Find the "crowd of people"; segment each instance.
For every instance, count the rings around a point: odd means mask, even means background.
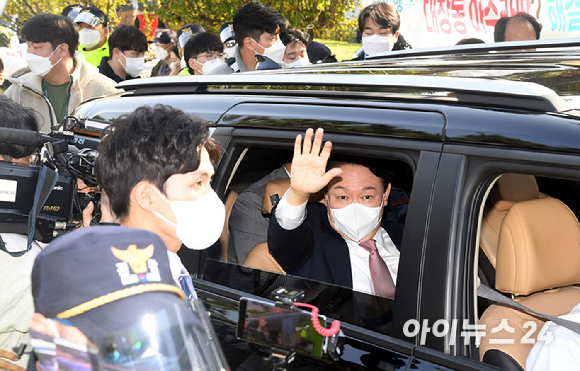
[[[31,369],[52,369],[70,340],[64,334],[74,334],[78,359],[79,341],[85,354],[95,345],[103,354],[117,357],[104,335],[148,318],[146,314],[157,311],[175,311],[203,336],[204,331],[195,310],[183,314],[180,301],[185,301],[192,310],[196,299],[191,279],[176,253],[183,246],[200,250],[213,244],[221,234],[225,216],[224,205],[209,184],[221,153],[205,122],[169,106],[143,107],[114,121],[102,142],[95,172],[108,202],[104,204],[111,223],[129,228],[99,227],[73,232],[48,246],[29,242],[26,235],[0,233],[0,257],[3,281],[17,282],[0,302],[0,368],[22,371],[31,355]],[[299,137],[294,160],[271,176],[292,179],[288,193],[283,196],[270,222],[271,252],[286,272],[338,284],[389,298],[394,297],[399,255],[397,234],[380,224],[390,190],[388,178],[369,165],[348,161],[328,162],[331,147],[322,146],[323,131],[307,131],[303,141]],[[25,23],[20,34],[27,44],[26,66],[7,77],[11,85],[0,98],[1,126],[40,132],[51,131],[83,101],[121,91],[115,87],[121,81],[142,77],[149,43],[143,31],[132,25],[111,26],[105,13],[98,8],[70,5],[60,15],[47,13],[35,16]],[[256,70],[264,57],[283,69],[337,61],[327,46],[307,39],[307,35],[291,26],[283,14],[260,2],[250,2],[237,10],[231,22],[223,24],[218,35],[206,31],[201,24],[188,24],[176,30],[159,30],[152,41],[157,62],[150,76],[229,74]],[[412,48],[400,32],[400,17],[395,7],[379,2],[363,9],[358,18],[363,47],[353,59],[362,60],[381,53]],[[336,271],[315,269],[322,253],[321,230],[335,230],[332,243],[357,252],[360,245],[366,252],[363,257],[345,252],[338,267],[347,265],[354,274],[335,283]],[[520,14],[498,20],[495,41],[538,40],[542,27],[530,15]],[[17,164],[35,164],[35,149],[17,145],[0,145],[0,160]],[[373,196],[353,194],[351,198],[365,200],[351,205],[341,204],[341,191],[362,182],[372,189]],[[327,195],[324,204],[306,205],[309,195],[324,190]],[[144,350],[131,350],[131,367],[138,369]],[[247,249],[238,244],[239,249],[229,257],[233,262],[243,262]],[[290,248],[287,243],[304,238],[304,251]],[[351,224],[354,215],[366,215],[366,225]],[[158,318],[164,330],[179,325]],[[320,176],[308,176],[308,169],[315,166]],[[89,264],[100,269],[80,269],[78,264]],[[458,44],[480,42],[476,39],[463,39]],[[3,66],[0,60],[0,85],[3,81]],[[152,232],[148,234],[136,232],[135,228]],[[369,254],[373,256],[370,268],[367,263]],[[126,146],[129,137],[136,145]],[[301,255],[304,265],[295,264]],[[313,230],[307,229],[310,224],[319,226]],[[41,351],[31,354],[32,346]],[[108,358],[98,362],[112,363]]]

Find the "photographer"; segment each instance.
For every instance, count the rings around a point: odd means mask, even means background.
[[[0,233],[0,277],[4,287],[0,296],[0,368],[11,370],[24,370],[18,366],[26,366],[31,349],[29,337],[29,326],[34,310],[31,289],[31,280],[30,276],[35,258],[42,251],[42,246],[35,241],[30,250],[23,255],[18,257],[12,256],[9,252],[14,253],[27,250],[27,236],[13,233]],[[32,110],[23,107],[4,96],[0,96],[0,111],[3,117],[0,121],[1,127],[38,131],[38,123]],[[37,148],[0,143],[0,161],[32,166],[37,160]],[[26,351],[15,364],[6,360],[16,361],[15,352],[22,343],[27,345]]]

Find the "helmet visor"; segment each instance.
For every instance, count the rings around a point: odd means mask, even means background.
[[[226,363],[215,350],[216,344],[210,343],[216,339],[210,339],[200,319],[182,305],[173,306],[155,313],[142,315],[132,326],[104,335],[87,337],[69,321],[48,318],[43,326],[31,327],[31,342],[41,364],[51,364],[59,370],[182,370],[226,370]]]

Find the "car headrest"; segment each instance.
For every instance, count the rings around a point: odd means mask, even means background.
[[[263,199],[262,206],[262,214],[268,215],[271,213],[274,203],[281,199],[282,197],[290,187],[290,178],[280,179],[269,182],[266,186]],[[324,192],[322,190],[318,192],[313,194],[309,198],[309,202],[319,202],[323,200],[324,196]],[[274,198],[275,202],[272,202]]]
[[[554,198],[543,198],[515,203],[510,209],[503,220],[499,234],[496,273],[496,289],[503,292],[518,295],[526,295],[548,289],[580,283],[580,227],[577,219],[568,207],[560,201]]]
[[[512,173],[506,173],[499,178],[497,182],[497,187],[490,195],[490,199],[494,206],[499,211],[505,211],[509,210],[513,203],[535,199],[540,197],[539,189],[535,177],[531,175],[518,174]]]

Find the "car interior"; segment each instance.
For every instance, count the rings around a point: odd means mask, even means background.
[[[480,244],[478,277],[481,283],[493,288],[521,304],[540,313],[556,316],[567,314],[580,302],[580,270],[578,266],[580,233],[578,196],[579,182],[522,174],[508,173],[500,176],[491,187],[484,204],[480,227]],[[543,336],[542,330],[546,319],[500,304],[479,297],[478,302],[479,325],[486,325],[479,349],[480,360],[510,370],[525,370],[526,360],[536,340]]]

